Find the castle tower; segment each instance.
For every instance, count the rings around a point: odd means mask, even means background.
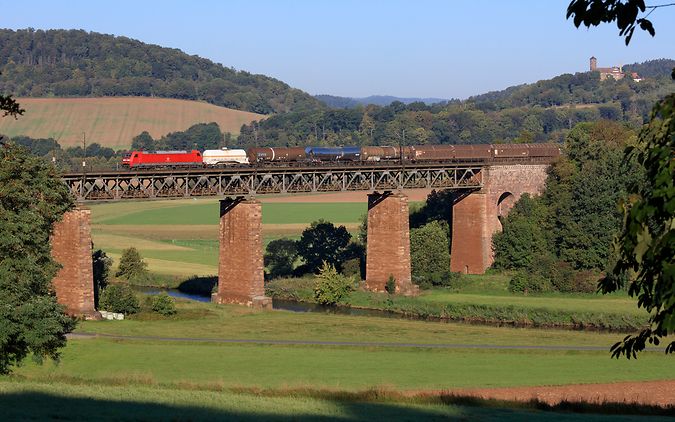
[[[596,57],[592,56],[590,59],[590,71],[596,71],[597,67],[597,61]]]

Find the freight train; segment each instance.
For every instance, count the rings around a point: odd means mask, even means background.
[[[227,166],[280,165],[335,163],[351,163],[440,162],[466,163],[477,162],[496,163],[523,160],[543,160],[552,159],[560,155],[560,147],[554,144],[478,144],[476,145],[427,145],[398,147],[394,146],[300,147],[258,147],[245,149],[229,149],[197,151],[159,151],[153,152],[133,151],[123,156],[122,165],[131,169],[136,168],[210,167]]]

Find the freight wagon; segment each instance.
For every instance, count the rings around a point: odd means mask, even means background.
[[[247,153],[244,149],[233,149],[223,148],[219,150],[205,150],[202,155],[204,166],[235,165],[249,164]]]
[[[233,165],[283,165],[333,163],[354,163],[373,162],[377,163],[416,162],[461,163],[465,162],[502,163],[554,158],[560,155],[560,148],[554,144],[479,144],[475,145],[427,145],[396,147],[392,146],[340,147],[257,147],[246,150],[238,149],[205,150],[203,154],[195,150],[190,152],[182,151],[150,152],[134,151],[124,156],[122,164],[131,168],[156,167],[214,166]]]

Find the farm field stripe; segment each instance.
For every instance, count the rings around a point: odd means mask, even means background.
[[[103,334],[81,332],[67,334],[68,338],[78,339],[97,338],[106,338],[120,340],[127,340],[189,342],[243,344],[295,345],[345,346],[360,347],[370,347],[448,349],[490,349],[513,350],[541,350],[564,351],[609,351],[608,347],[602,346],[567,346],[511,345],[469,344],[453,344],[407,343],[373,342],[331,341],[297,340],[274,340],[252,339],[230,339],[175,337],[141,336],[130,336]],[[663,351],[663,348],[648,348],[647,351]]]

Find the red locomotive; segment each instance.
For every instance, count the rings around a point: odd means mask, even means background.
[[[196,150],[190,151],[158,151],[154,152],[134,151],[124,155],[122,161],[122,165],[131,168],[145,168],[150,167],[154,168],[167,167],[201,167],[203,164],[202,154]]]

